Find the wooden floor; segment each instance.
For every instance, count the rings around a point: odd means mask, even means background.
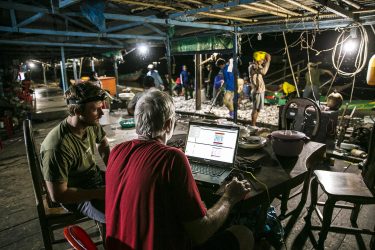
[[[35,206],[35,201],[32,186],[31,177],[28,169],[22,133],[20,131],[12,139],[3,142],[4,148],[0,153],[0,214],[1,218],[0,223],[0,249],[42,249],[43,247],[41,232]],[[308,230],[306,230],[303,218],[306,214],[306,207],[309,203],[309,197],[308,201],[304,208],[297,214],[296,218],[287,218],[281,222],[285,228],[286,237],[284,249],[313,249]],[[351,235],[329,233],[325,243],[326,249],[370,249],[369,245],[370,237],[365,235],[357,238]],[[360,213],[358,221],[358,225],[365,228],[372,229],[375,223],[375,206],[363,206]],[[50,121],[34,125],[36,143],[40,143],[49,131],[58,121]],[[342,209],[337,209],[334,214],[334,223],[342,225],[349,225],[349,212]],[[334,170],[359,173],[358,167],[347,162],[336,160]],[[82,226],[95,238],[97,235],[94,223],[89,222]],[[299,203],[300,196],[290,200],[288,204],[289,210],[293,210]],[[257,243],[257,249],[270,249],[264,241]],[[54,249],[68,249],[70,245],[64,244],[59,244]],[[317,225],[318,221],[316,215],[312,216],[312,223]],[[279,201],[275,200],[272,204],[279,210]],[[317,231],[312,234],[317,238]],[[324,195],[321,195],[321,199],[324,199]]]

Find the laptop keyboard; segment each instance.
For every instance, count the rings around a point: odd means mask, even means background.
[[[203,165],[195,163],[191,163],[191,167],[192,173],[198,173],[207,175],[216,177],[217,176],[221,176],[225,171],[225,169],[220,168],[212,166]]]

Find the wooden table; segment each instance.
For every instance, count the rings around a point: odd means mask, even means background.
[[[256,232],[262,232],[264,227],[267,211],[273,199],[278,196],[282,195],[281,211],[285,213],[287,209],[287,202],[289,197],[289,193],[291,189],[303,183],[302,194],[298,209],[304,206],[308,194],[310,179],[312,173],[317,163],[323,159],[326,149],[325,144],[314,142],[309,142],[305,144],[303,149],[299,156],[293,158],[279,157],[274,154],[270,143],[262,149],[252,150],[239,148],[236,155],[247,158],[253,158],[259,155],[264,155],[261,161],[261,168],[257,170],[253,173],[256,179],[260,181],[266,185],[269,193],[267,194],[266,188],[256,182],[251,175],[236,169],[233,170],[234,174],[240,173],[251,182],[253,187],[251,191],[248,199],[241,203],[241,209],[248,210],[260,206],[260,213],[256,227]],[[209,208],[219,199],[227,183],[224,183],[217,189],[203,185],[198,185],[203,199]],[[178,135],[171,138],[171,142],[178,140],[183,140],[187,135]]]
[[[257,154],[261,154],[265,157],[261,160],[262,167],[254,172],[254,176],[263,183],[267,185],[269,197],[264,188],[253,180],[250,174],[243,173],[244,177],[250,180],[254,185],[249,198],[241,204],[241,209],[247,210],[259,206],[261,207],[260,215],[256,227],[257,232],[262,232],[265,224],[266,214],[272,200],[277,196],[282,195],[283,197],[281,207],[282,212],[287,211],[287,202],[289,195],[289,191],[303,182],[303,190],[301,200],[299,204],[298,209],[304,206],[307,198],[311,174],[317,162],[322,160],[326,150],[325,144],[314,142],[309,142],[305,144],[303,149],[299,156],[295,158],[286,158],[276,157],[269,142],[266,147],[256,150],[243,149],[239,148],[237,152],[238,156],[251,158]],[[109,138],[111,147],[121,142],[133,139],[137,137],[134,129],[120,129],[118,122],[120,115],[110,115],[110,126],[103,126]],[[214,190],[205,186],[198,185],[203,199],[209,208],[219,199],[224,189],[226,182],[219,188]],[[168,143],[170,145],[179,140],[179,145],[183,145],[186,138],[186,134],[180,134],[186,131],[180,130],[175,131],[179,134],[174,135]]]

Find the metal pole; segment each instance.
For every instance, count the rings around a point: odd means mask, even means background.
[[[73,59],[73,72],[74,76],[75,84],[78,84],[77,70],[77,66],[76,59]]]
[[[83,60],[85,58],[81,57],[80,60],[80,65],[78,78],[81,79],[82,75]]]
[[[61,76],[63,83],[63,88],[64,92],[68,89],[67,78],[66,68],[65,61],[64,48],[62,45],[61,50],[61,56],[62,60],[60,61],[61,69]]]
[[[166,46],[166,50],[167,64],[168,80],[167,78],[168,84],[169,93],[171,96],[173,91],[172,88],[172,79],[171,62],[171,57],[170,40],[169,36],[167,33]]]
[[[233,106],[234,110],[233,111],[233,119],[234,123],[237,123],[237,119],[238,103],[238,64],[237,60],[238,54],[238,28],[236,25],[234,28],[233,51],[233,65],[234,83],[234,87]]]
[[[90,62],[92,71],[92,72],[96,72],[95,71],[94,59],[92,57]]]
[[[118,67],[117,62],[115,57],[114,59],[114,65],[113,63],[114,67],[115,76],[116,92],[116,97],[118,97],[118,83],[119,85],[118,78]]]
[[[47,87],[46,73],[46,66],[43,62],[42,66],[43,74],[44,83]]]
[[[201,68],[200,63],[201,65],[201,58],[202,58],[201,54],[195,54],[195,98],[196,110],[201,110],[201,102],[202,104],[201,97],[201,83],[202,79],[201,75]]]

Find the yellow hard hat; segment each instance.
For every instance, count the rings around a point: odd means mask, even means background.
[[[265,59],[267,53],[263,51],[257,51],[253,53],[253,59],[256,61],[266,60]]]

